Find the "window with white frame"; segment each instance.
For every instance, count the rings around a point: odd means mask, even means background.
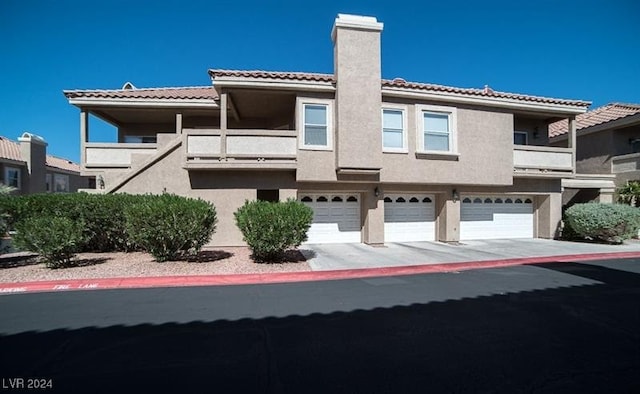
[[[52,192],[53,189],[52,184],[52,175],[50,174],[46,174],[46,192]]]
[[[418,106],[418,122],[420,131],[418,141],[419,144],[418,151],[424,152],[443,153],[456,153],[455,138],[457,117],[455,107],[427,106]]]
[[[60,174],[54,174],[53,178],[54,182],[54,192],[58,193],[61,192],[69,192],[69,177],[68,175]]]
[[[518,131],[514,131],[514,145],[527,145],[528,143],[528,133],[526,132]]]
[[[406,144],[405,111],[400,108],[383,108],[382,113],[382,133],[383,151],[388,152],[406,152],[407,150]]]
[[[332,106],[330,100],[310,100],[308,101],[299,101],[299,124],[301,147],[307,149],[330,150],[332,146]]]
[[[5,167],[4,177],[4,181],[5,185],[13,187],[17,189],[21,189],[21,172],[19,168],[11,167]]]

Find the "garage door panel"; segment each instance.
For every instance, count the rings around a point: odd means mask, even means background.
[[[409,194],[392,194],[385,197],[385,222],[384,226],[386,242],[402,242],[435,241],[435,210],[432,196]]]
[[[463,198],[461,210],[460,240],[483,239],[520,238],[534,238],[533,230],[534,220],[532,199],[525,197],[495,197],[478,196]]]
[[[313,221],[308,232],[308,239],[306,243],[357,243],[361,242],[360,210],[360,204],[356,195],[352,194],[345,195],[327,194],[308,194],[300,193],[300,201],[313,209],[314,213]]]

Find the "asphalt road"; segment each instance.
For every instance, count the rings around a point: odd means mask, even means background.
[[[582,263],[555,263],[453,273],[287,284],[19,294],[0,295],[0,392],[15,392],[8,387],[22,378],[25,383],[34,378],[50,380],[55,392],[98,393],[102,392],[251,393],[482,393],[615,393],[640,392],[640,259]],[[49,388],[29,391],[52,392]]]

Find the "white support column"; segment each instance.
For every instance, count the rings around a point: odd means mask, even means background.
[[[81,144],[81,167],[84,167],[86,164],[86,144],[89,139],[89,115],[87,111],[81,109],[80,116],[80,134],[81,140],[80,138]]]
[[[576,164],[576,156],[577,152],[576,145],[577,147],[576,126],[576,121],[575,116],[570,116],[568,119],[568,147],[572,149],[572,160],[573,174],[577,173]]]
[[[221,93],[220,98],[220,126],[221,138],[220,140],[221,150],[220,154],[222,159],[226,159],[227,151],[227,146],[226,137],[228,119],[227,115],[228,101],[228,97],[227,93]]]
[[[176,134],[181,134],[183,129],[183,117],[181,113],[177,113],[176,116]]]

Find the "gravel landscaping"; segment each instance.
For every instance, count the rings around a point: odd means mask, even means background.
[[[312,271],[301,252],[295,250],[287,252],[285,257],[286,261],[281,263],[261,264],[256,263],[250,258],[251,252],[247,247],[204,248],[196,259],[188,261],[155,262],[149,254],[140,252],[126,253],[80,253],[76,255],[73,267],[61,269],[50,269],[40,262],[38,256],[27,254],[9,254],[0,256],[0,283],[9,283],[52,280],[129,277],[179,276],[192,275],[216,275],[293,272]]]

